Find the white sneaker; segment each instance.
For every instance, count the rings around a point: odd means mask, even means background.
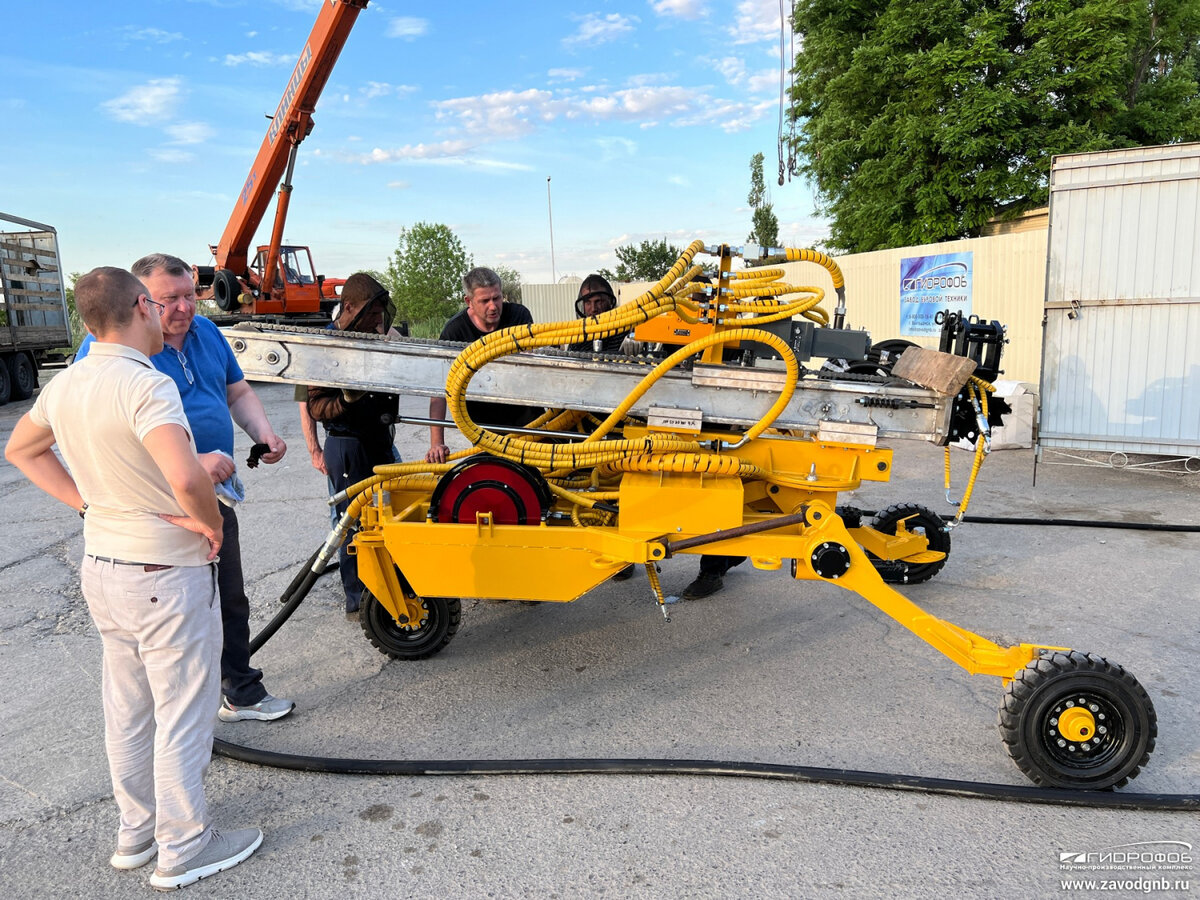
[[[224,695],[217,715],[221,721],[228,723],[243,720],[252,720],[269,721],[281,718],[289,714],[296,707],[293,701],[273,697],[268,694],[258,703],[248,706],[236,707]]]
[[[153,839],[129,848],[118,847],[116,851],[110,859],[110,864],[115,868],[121,870],[130,870],[138,868],[148,863],[157,853],[157,845]]]

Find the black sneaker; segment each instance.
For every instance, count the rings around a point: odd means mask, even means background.
[[[719,592],[723,587],[723,578],[718,575],[701,573],[694,581],[685,588],[681,595],[683,600],[693,600],[705,598]]]
[[[635,573],[635,565],[630,564],[620,570],[611,577],[611,581],[618,582],[625,581],[631,578]]]

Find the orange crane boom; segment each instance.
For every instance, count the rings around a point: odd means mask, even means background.
[[[276,110],[218,246],[214,247],[215,269],[211,276],[212,296],[223,310],[234,311],[248,307],[255,313],[315,313],[320,310],[321,286],[317,277],[302,275],[300,265],[290,265],[302,252],[307,258],[307,270],[311,272],[311,258],[306,247],[281,248],[283,230],[292,188],[291,182],[298,146],[313,129],[313,111],[359,13],[368,6],[368,0],[323,0],[322,7]],[[262,221],[277,185],[278,202],[269,246],[260,248],[252,267],[249,253],[253,237]]]

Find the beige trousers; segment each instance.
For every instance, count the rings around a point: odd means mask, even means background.
[[[120,811],[119,846],[132,847],[153,837],[159,844],[159,867],[168,868],[186,861],[203,849],[211,839],[203,783],[210,760],[216,709],[219,703],[222,633],[215,565],[170,568],[147,573],[144,566],[100,561],[86,555],[81,568],[82,590],[103,643],[102,689],[106,745],[115,800]]]

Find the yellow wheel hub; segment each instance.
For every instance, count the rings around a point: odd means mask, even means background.
[[[1060,735],[1070,741],[1085,742],[1094,737],[1096,733],[1096,726],[1093,714],[1085,707],[1076,706],[1063,711],[1059,718],[1058,729]]]

